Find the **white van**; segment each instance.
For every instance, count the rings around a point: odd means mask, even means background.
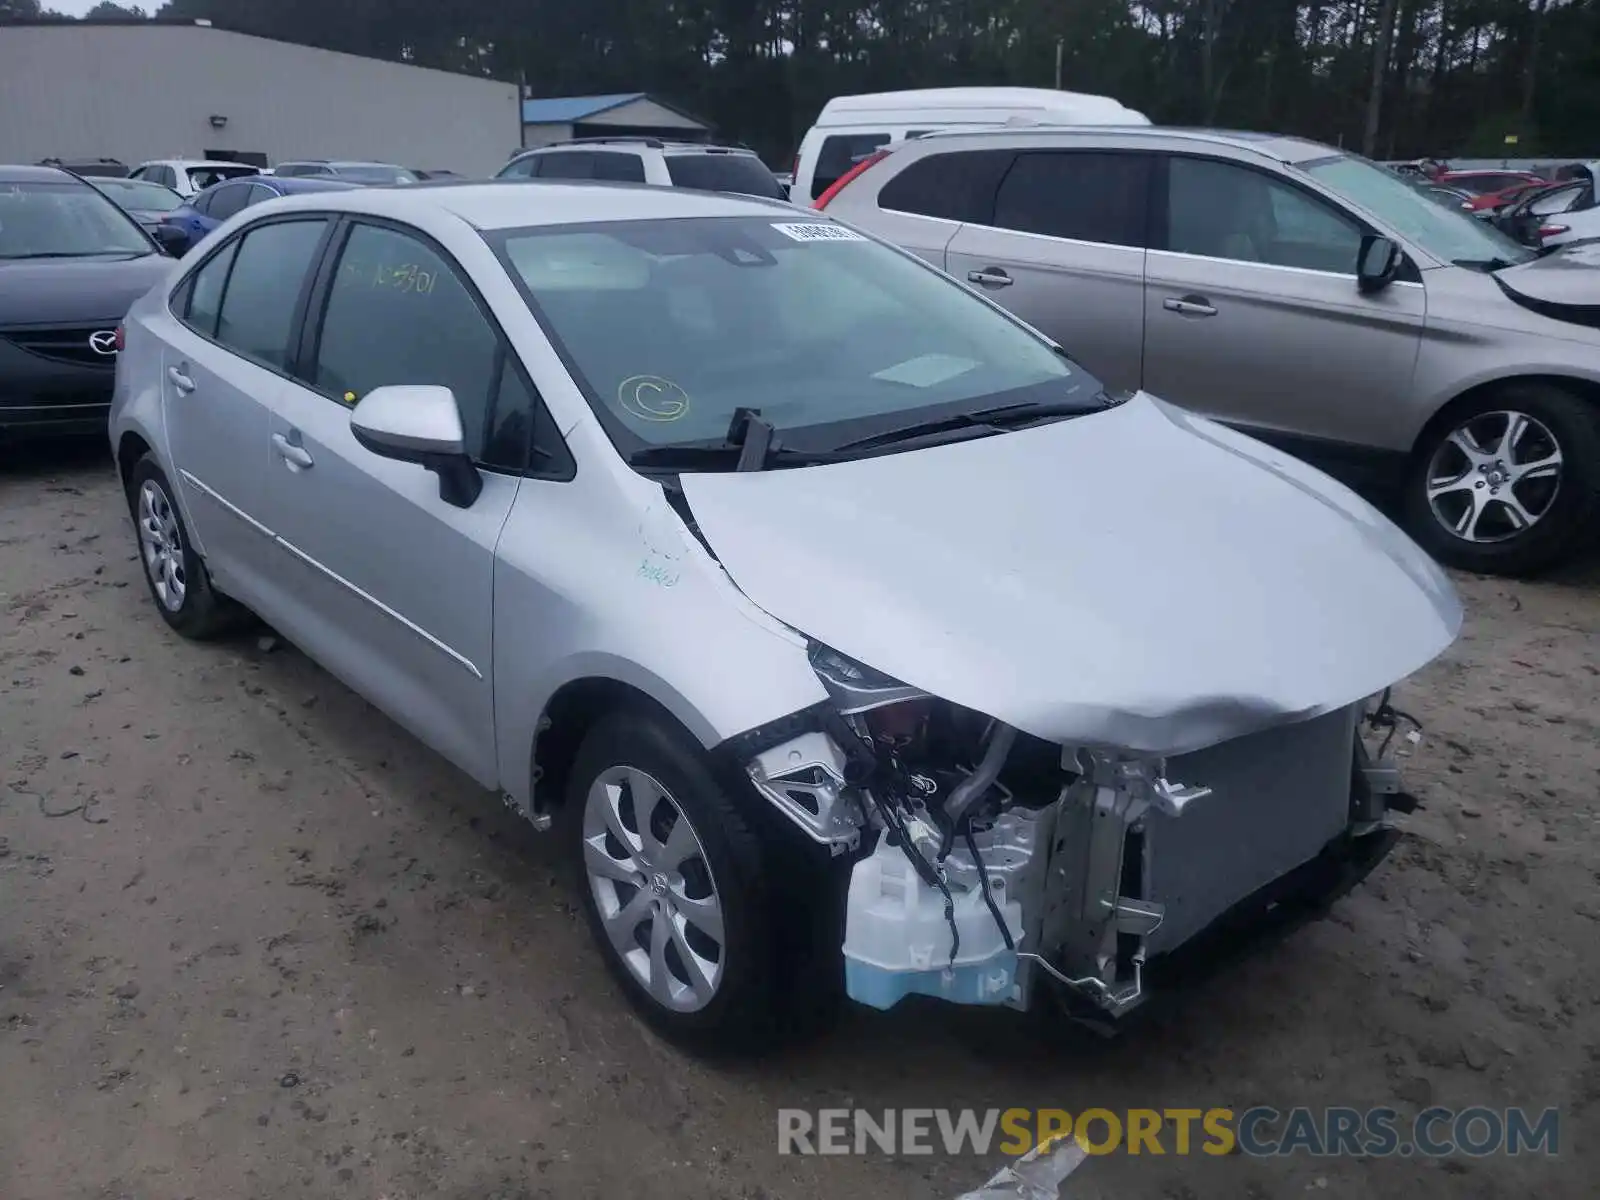
[[[876,151],[893,143],[940,129],[1017,124],[1150,125],[1148,118],[1107,96],[1034,88],[1006,87],[949,87],[842,96],[828,102],[802,142],[795,163],[791,201],[809,206],[856,163]]]

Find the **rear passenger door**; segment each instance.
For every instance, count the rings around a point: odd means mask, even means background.
[[[1144,269],[1152,159],[1142,152],[1041,150],[1019,152],[998,187],[990,222],[963,224],[946,249],[946,271],[1010,310],[1054,340],[1111,388],[1135,389],[1141,386],[1144,345]]]
[[[329,223],[323,218],[301,218],[256,224],[210,253],[173,295],[171,322],[164,323],[163,412],[170,454],[181,481],[175,479],[189,523],[220,586],[273,621],[280,606],[278,576],[272,568],[269,526],[264,519],[270,412],[286,385],[291,345],[313,264]]]

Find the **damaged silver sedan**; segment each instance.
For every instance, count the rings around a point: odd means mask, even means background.
[[[1444,575],[1389,522],[1344,488],[1286,456],[1146,395],[1112,396],[1059,347],[920,261],[832,221],[757,200],[621,186],[548,184],[321,194],[266,204],[225,225],[128,314],[110,429],[157,612],[181,634],[209,636],[245,605],[567,847],[599,948],[630,997],[663,1033],[700,1046],[761,1045],[816,1024],[840,995],[884,1009],[913,994],[1022,1009],[1049,995],[1083,1019],[1112,1023],[1150,993],[1162,966],[1267,912],[1313,911],[1378,863],[1393,840],[1385,813],[1409,802],[1384,746],[1403,724],[1388,689],[1440,653],[1458,633],[1461,609]]]

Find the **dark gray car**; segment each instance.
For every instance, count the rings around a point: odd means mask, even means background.
[[[89,184],[67,172],[49,167],[0,165],[0,438],[28,435],[96,433],[103,431],[112,395],[120,338],[118,327],[130,304],[165,275],[171,262],[133,218]]]

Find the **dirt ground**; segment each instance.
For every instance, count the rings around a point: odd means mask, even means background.
[[[1408,774],[1425,803],[1397,854],[1325,921],[1193,992],[1135,1036],[1104,1045],[1054,1033],[1009,1014],[938,1009],[853,1014],[831,1038],[782,1060],[731,1068],[694,1062],[655,1040],[631,1017],[592,950],[551,845],[288,646],[264,651],[255,634],[217,646],[182,642],[151,609],[111,472],[96,446],[0,454],[0,1190],[2,1200],[305,1198],[512,1200],[585,1196],[675,1200],[949,1197],[982,1181],[996,1164],[975,1159],[778,1157],[775,1110],[793,1107],[1392,1105],[1406,1115],[1428,1105],[1561,1106],[1561,1156],[1476,1159],[1095,1158],[1068,1182],[1068,1196],[1216,1200],[1292,1197],[1593,1197],[1600,1071],[1600,567],[1532,585],[1462,579],[1470,619],[1462,641],[1396,698],[1428,727]]]

